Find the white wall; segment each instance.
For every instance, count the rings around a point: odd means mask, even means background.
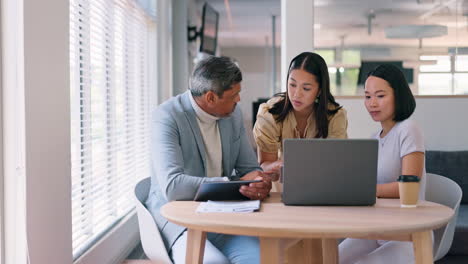
[[[425,136],[426,150],[468,150],[468,115],[466,114],[468,109],[468,97],[429,97],[417,96],[416,101],[417,105],[416,110],[412,117],[421,126]],[[351,138],[366,138],[376,132],[380,127],[379,123],[375,122],[371,119],[364,106],[364,102],[363,98],[352,98],[338,97],[337,101],[344,106],[348,112],[348,119],[349,123],[348,130],[348,136]]]
[[[173,72],[172,65],[172,24],[172,0],[156,0],[157,34],[156,40],[157,66],[156,72],[157,80],[157,99],[159,103],[163,102],[172,96],[173,91],[172,74],[178,74]]]
[[[222,55],[231,57],[237,61],[242,72],[243,76],[240,106],[243,113],[246,130],[252,143],[254,143],[252,135],[252,102],[256,101],[259,98],[271,97],[273,84],[272,77],[272,65],[271,56],[272,48],[268,46],[266,47],[256,47],[222,48]],[[280,51],[277,47],[277,60],[276,65],[277,79],[280,79]]]
[[[312,51],[314,48],[314,0],[297,0],[293,1],[281,0],[281,66],[280,64],[281,72],[281,82],[286,83],[289,62],[299,54],[305,51]],[[286,87],[281,87],[285,91]]]
[[[42,1],[24,1],[24,72],[25,152],[27,236],[28,243],[29,261],[33,264],[38,263],[63,264],[72,262],[71,194],[70,135],[70,109],[69,28],[69,1],[55,0],[44,0]]]
[[[172,79],[173,90],[172,95],[174,96],[184,92],[187,90],[189,74],[188,72],[189,68],[189,57],[187,32],[188,10],[188,1],[173,1],[172,4],[172,48],[173,52],[172,65],[173,72]]]

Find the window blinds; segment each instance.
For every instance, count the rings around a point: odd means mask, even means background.
[[[149,108],[150,104],[149,83],[149,67],[148,44],[150,36],[150,29],[155,24],[133,0],[70,0],[70,43],[71,99],[72,203],[73,254],[75,259],[91,246],[121,219],[132,210],[134,205],[132,197],[133,187],[138,180],[149,176]]]

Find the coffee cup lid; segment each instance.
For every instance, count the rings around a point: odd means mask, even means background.
[[[402,182],[419,182],[420,180],[418,176],[412,175],[400,175],[397,181]]]

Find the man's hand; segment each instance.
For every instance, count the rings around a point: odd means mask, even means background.
[[[240,180],[262,180],[262,182],[254,183],[250,183],[249,186],[242,186],[239,191],[245,196],[253,200],[261,200],[265,199],[268,195],[270,191],[272,186],[271,182],[271,178],[260,171],[254,171],[245,175]]]

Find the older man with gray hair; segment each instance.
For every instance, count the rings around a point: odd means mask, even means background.
[[[187,236],[185,228],[169,222],[160,214],[160,208],[169,201],[180,200],[193,200],[199,185],[204,182],[226,180],[263,180],[240,188],[240,192],[251,199],[265,199],[271,188],[271,179],[262,172],[252,148],[247,139],[240,109],[236,106],[240,99],[242,75],[236,64],[226,57],[210,57],[201,61],[196,66],[191,77],[189,91],[170,99],[158,107],[152,114],[152,184],[146,205],[151,212],[162,234],[166,247],[170,252],[175,263],[184,263]],[[204,263],[259,263],[259,242],[257,237],[227,235],[209,232],[205,249]]]

